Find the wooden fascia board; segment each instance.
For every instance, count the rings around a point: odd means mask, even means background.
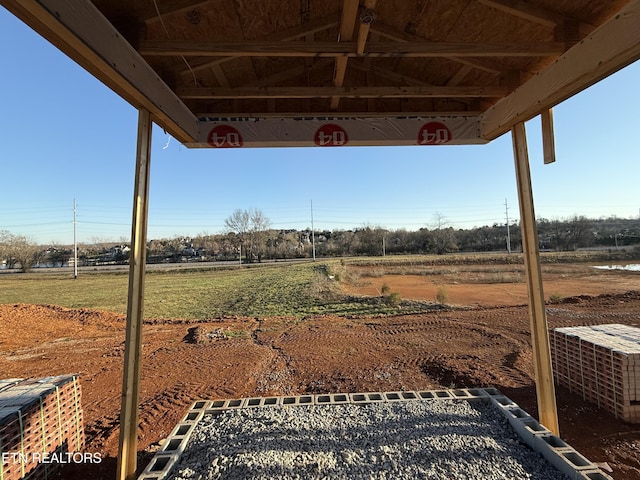
[[[528,120],[585,89],[640,58],[640,0],[631,0],[621,11],[557,59],[550,65],[535,75],[511,94],[500,100],[482,115],[481,132],[483,138],[491,140],[507,132],[517,123]]]
[[[403,57],[421,58],[436,57],[538,57],[557,56],[564,52],[564,42],[554,42],[524,44],[510,43],[458,43],[454,42],[388,43],[369,43],[365,52],[361,54],[356,53],[356,42],[253,42],[184,42],[156,40],[154,41],[141,41],[137,49],[142,56],[185,56],[238,57]]]
[[[136,108],[144,108],[150,111],[154,121],[182,143],[191,141],[198,136],[198,120],[174,93],[135,50],[88,0],[7,0],[2,3],[7,9],[90,73]]]

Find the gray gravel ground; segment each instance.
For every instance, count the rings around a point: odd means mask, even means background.
[[[489,403],[448,400],[383,403],[303,406],[281,406],[229,410],[219,415],[207,415],[198,424],[181,459],[170,478],[174,480],[255,479],[513,479],[569,480],[521,441],[501,414]]]

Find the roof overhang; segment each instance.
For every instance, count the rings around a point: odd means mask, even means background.
[[[293,42],[257,42],[204,44],[140,40],[135,48],[90,0],[2,0],[4,6],[135,107],[148,109],[156,123],[181,142],[192,147],[382,145],[471,144],[485,143],[510,130],[516,123],[528,120],[640,58],[640,0],[630,0],[616,13],[563,53],[559,54],[557,44],[549,43],[527,48],[514,45],[509,49],[503,44],[487,44],[473,48],[470,44],[410,42],[405,34],[389,32],[382,24],[375,33],[380,38],[393,38],[395,42],[375,43],[367,52],[360,37],[351,44],[343,41],[332,44]],[[232,55],[235,47],[238,57],[287,56],[329,57],[339,70],[349,58],[371,59],[398,56],[415,58],[448,57],[460,62],[459,78],[474,67],[492,69],[478,60],[480,56],[556,55],[551,62],[514,89],[503,86],[458,85],[459,80],[449,81],[447,85],[414,84],[407,86],[345,86],[338,71],[334,72],[334,85],[275,87],[254,82],[254,86],[171,87],[150,64],[148,55],[196,55],[214,58],[213,64],[202,63],[215,70]],[[486,109],[445,112],[353,112],[333,110],[329,107],[323,112],[277,113],[249,115],[231,112],[209,112],[205,117],[187,106],[188,99],[205,98],[239,103],[244,99],[258,98],[267,102],[277,99],[327,99],[333,106],[343,99],[436,99],[450,97],[460,101],[473,98],[473,104],[482,105],[482,98],[499,99]],[[560,22],[554,15],[543,15],[540,9],[527,10],[520,2],[477,0],[483,4],[507,11],[514,10],[518,16],[538,22]],[[320,30],[320,20],[299,31],[309,36]],[[172,2],[176,10],[208,2]],[[345,16],[351,13],[343,11],[340,35],[356,36],[356,31],[344,32]],[[411,79],[397,74],[399,80],[410,85]],[[228,132],[232,135],[226,141],[220,132]],[[354,66],[363,69],[367,62]]]

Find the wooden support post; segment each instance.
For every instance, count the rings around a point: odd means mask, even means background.
[[[535,376],[537,398],[540,422],[558,436],[559,431],[550,347],[540,263],[537,231],[535,217],[525,127],[524,122],[519,122],[512,129],[512,134],[517,182],[521,220],[522,238],[529,302],[529,308]]]
[[[142,345],[142,330],[147,229],[149,188],[150,153],[152,124],[149,110],[140,109],[139,113],[138,130],[132,224],[126,331],[121,407],[119,447],[117,470],[117,480],[135,480],[137,463],[138,408],[140,385],[140,365]]]
[[[553,114],[552,109],[542,111],[541,116],[541,120],[542,136],[544,165],[556,162],[555,149]]]

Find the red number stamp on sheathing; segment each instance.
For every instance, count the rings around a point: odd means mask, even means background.
[[[221,148],[237,148],[243,146],[243,140],[238,130],[231,126],[227,125],[217,125],[209,133],[208,138],[208,142],[212,147]]]
[[[315,132],[314,141],[317,146],[343,146],[347,144],[349,140],[346,130],[339,125],[331,124],[324,124]]]
[[[431,121],[425,124],[420,130],[418,136],[418,145],[439,145],[448,143],[452,138],[451,132],[447,126],[440,122]]]

